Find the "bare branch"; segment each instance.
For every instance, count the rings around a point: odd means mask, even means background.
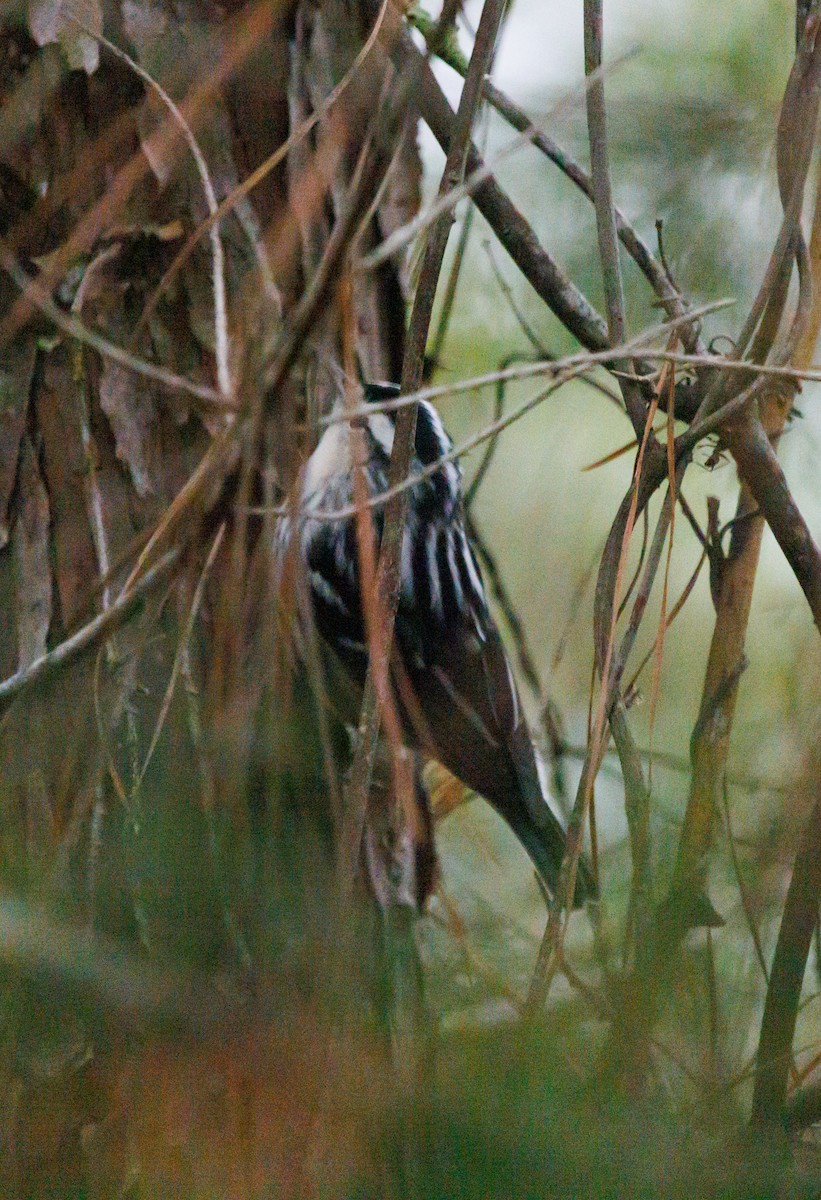
[[[601,350],[607,348],[608,336],[606,323],[567,275],[543,248],[531,226],[493,178],[479,182],[473,194],[474,202],[527,280],[564,325],[589,350]],[[420,88],[419,102],[421,114],[442,147],[447,151],[453,136],[454,113],[429,66],[425,63]],[[407,36],[402,42],[401,49],[405,63],[422,60],[422,54]],[[468,148],[466,170],[471,176],[483,167],[482,161],[474,146]]]
[[[786,902],[768,985],[757,1056],[751,1120],[755,1126],[770,1125],[782,1121],[793,1040],[805,968],[818,913],[818,901],[821,894],[821,797],[817,797],[801,838]]]
[[[791,567],[809,605],[816,626],[821,633],[821,552],[814,540],[808,526],[791,493],[777,457],[760,421],[751,416],[738,426],[727,431],[725,439],[739,467],[739,471]]]
[[[405,489],[387,501],[376,584],[376,608],[379,631],[377,653],[371,652],[360,717],[359,734],[351,770],[346,806],[343,845],[344,881],[349,888],[355,876],[380,725],[378,696],[387,686],[390,653],[400,580],[401,550],[407,516],[408,494]],[[455,190],[464,175],[472,125],[481,94],[481,83],[492,55],[499,26],[504,10],[504,0],[485,0],[472,56],[455,121],[439,192],[441,198]],[[444,211],[430,228],[410,319],[401,383],[402,392],[412,392],[420,386],[423,376],[425,351],[437,284],[453,219],[452,208]],[[389,490],[407,480],[413,455],[416,425],[416,406],[402,408],[396,420],[388,478]],[[451,10],[447,4],[438,28],[448,28]],[[422,76],[429,72],[428,64],[420,55]]]
[[[619,239],[650,284],[670,317],[683,317],[687,312],[686,306],[665,272],[664,268],[621,210],[615,206],[613,210]],[[543,129],[535,127],[531,143],[549,159],[592,201],[594,197],[593,181],[577,161]],[[534,129],[533,125],[525,112],[489,80],[485,84],[485,95],[489,103],[519,132]],[[698,323],[694,322],[682,327],[682,340],[690,353],[703,353],[698,334]]]
[[[225,398],[231,398],[232,390],[230,374],[224,251],[219,226],[217,198],[206,160],[187,120],[166,90],[130,56],[99,33],[92,30],[70,12],[69,17],[86,35],[99,41],[109,52],[122,61],[149,87],[156,93],[182,131],[199,173],[208,210],[212,220],[209,232],[212,256],[212,280],[214,311],[215,359],[220,393]]]
[[[38,309],[66,334],[91,348],[101,355],[173,391],[180,391],[194,398],[209,409],[230,412],[234,406],[233,401],[212,388],[186,379],[162,367],[138,358],[123,348],[112,343],[57,306],[48,292],[37,279],[26,274],[18,260],[4,241],[0,240],[0,264],[21,291],[32,306]]]
[[[604,83],[599,72],[602,64],[603,21],[602,0],[584,0],[584,43],[585,73],[589,81],[585,94],[591,161],[592,184],[610,341],[611,345],[624,341],[625,332],[624,299],[610,171],[606,123]]]
[[[173,548],[149,568],[128,592],[122,593],[106,610],[90,621],[69,638],[27,667],[0,683],[0,706],[4,706],[35,685],[56,674],[86,650],[92,647],[127,622],[141,606],[145,598],[157,585],[165,580],[179,558],[179,551]]]
[[[519,133],[527,134],[533,145],[551,161],[592,201],[594,197],[593,183],[586,171],[546,130],[534,125],[525,111],[495,85],[489,78],[483,84],[483,95],[490,105]],[[685,315],[686,307],[667,274],[649,247],[619,209],[614,207],[616,226],[619,238],[656,293],[671,318]],[[467,61],[448,44],[440,50],[439,57],[462,76],[466,73]],[[688,351],[695,353],[704,352],[699,340],[697,322],[682,330],[682,338]]]

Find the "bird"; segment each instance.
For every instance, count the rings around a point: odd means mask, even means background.
[[[407,519],[402,539],[400,577],[390,672],[405,740],[412,750],[437,760],[460,781],[491,804],[526,850],[549,897],[555,896],[566,841],[565,828],[551,805],[508,657],[489,605],[480,567],[466,527],[461,468],[452,456],[453,445],[433,404],[421,399],[418,404]],[[334,518],[334,510],[351,509],[354,493],[354,427],[364,434],[363,469],[372,505],[372,522],[377,551],[384,527],[384,504],[376,499],[387,490],[397,411],[384,404],[399,398],[399,387],[392,383],[364,383],[365,414],[348,419],[340,397],[337,409],[304,467],[298,487],[299,514],[282,517],[277,535],[280,555],[297,532],[298,550],[306,571],[314,622],[324,648],[359,697],[367,674],[369,652],[363,612],[355,514]],[[574,905],[578,907],[597,892],[589,864],[582,856],[577,872]]]

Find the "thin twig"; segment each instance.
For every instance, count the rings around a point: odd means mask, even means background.
[[[495,180],[489,177],[478,184],[473,194],[476,206],[489,223],[509,254],[539,295],[583,346],[594,351],[607,347],[607,327],[605,322],[564,271],[542,247],[533,229]],[[426,65],[422,78],[419,100],[421,115],[447,153],[453,134],[454,113],[433,73]],[[420,51],[408,36],[402,39],[400,69],[407,69],[409,63],[424,59]],[[467,172],[470,177],[483,166],[477,151],[471,145],[467,159]]]
[[[136,790],[142,785],[168,714],[178,679],[204,596],[206,584],[225,535],[226,526],[224,521],[218,528],[196,586],[185,625],[181,633],[171,671],[163,699],[148,748],[136,782]]]
[[[525,362],[445,384],[430,385],[403,396],[356,407],[349,412],[334,412],[320,419],[322,426],[359,419],[367,413],[392,412],[419,402],[474,391],[500,382],[519,381],[543,375],[552,376],[572,367],[587,371],[598,365],[606,365],[627,353],[641,353],[642,357],[664,364],[696,364],[752,374],[764,381],[781,379],[797,384],[803,381],[821,381],[821,367],[800,368],[774,364],[755,366],[720,357],[698,357],[661,349],[646,348],[649,341],[678,326],[667,324],[649,328],[618,347],[597,352],[581,352],[561,357]],[[712,417],[693,425],[677,441],[677,457],[715,430],[723,419],[737,410],[733,400]],[[695,312],[713,311],[732,302],[723,301],[717,304],[705,305]],[[634,441],[622,448],[622,452],[636,446]],[[608,390],[608,398],[615,399]],[[751,398],[745,394],[744,402]]]
[[[534,124],[523,109],[497,87],[489,78],[483,84],[483,94],[490,105],[519,133],[529,132],[534,146],[551,161],[592,201],[594,197],[593,181],[580,164],[543,129]],[[684,316],[686,307],[664,268],[664,264],[657,261],[650,248],[618,208],[613,208],[619,239],[653,288],[670,317]],[[463,76],[467,68],[467,61],[449,44],[440,51],[440,58]],[[699,342],[697,321],[684,328],[682,337],[688,350],[697,353],[702,349]]]
[[[636,462],[633,485],[622,503],[605,547],[597,585],[595,643],[596,667],[602,681],[587,758],[584,763],[568,827],[566,845],[555,900],[550,909],[547,926],[540,946],[528,997],[526,1013],[531,1019],[540,1011],[546,999],[560,960],[560,952],[567,926],[568,902],[573,893],[584,828],[591,801],[595,778],[606,750],[606,724],[617,708],[617,677],[614,669],[616,628],[619,593],[622,586],[629,544],[636,517],[649,499],[647,480],[651,480],[653,491],[664,476],[659,470],[658,443],[649,439],[656,407],[650,406]],[[630,750],[630,773],[637,758],[627,739],[624,746]],[[619,731],[625,733],[625,722]]]
[[[510,632],[517,655],[522,675],[536,698],[541,699],[542,687],[534,657],[528,644],[526,631],[505,585],[497,563],[475,521],[469,512],[466,517],[466,527],[471,544],[480,558],[486,578]]]
[[[171,549],[146,571],[130,591],[122,594],[103,612],[90,621],[72,636],[24,669],[16,673],[0,683],[0,705],[6,705],[36,684],[43,682],[64,668],[84,651],[92,647],[127,622],[140,607],[144,599],[159,583],[163,582],[179,559],[179,550]]]
[[[498,446],[501,428],[497,433],[489,439],[483,456],[464,494],[464,507],[466,512],[470,512],[483,482],[489,470]],[[496,386],[496,391],[494,407],[493,422],[497,423],[502,420],[504,412],[505,392],[506,385],[505,381],[499,381]],[[500,364],[503,368],[517,357],[512,355]]]
[[[818,851],[821,840],[821,796],[816,801],[803,831],[788,892],[768,985],[759,1043],[752,1107],[752,1123],[759,1126],[777,1123],[782,1119],[793,1040],[802,985],[821,893],[821,856]]]
[[[174,277],[190,257],[201,238],[226,216],[283,161],[290,151],[327,117],[346,90],[373,49],[380,34],[390,0],[383,1],[371,32],[348,70],[320,107],[220,203],[215,212],[204,221],[193,232],[167,269],[143,309],[135,334],[139,334],[146,326],[161,297]]]
[[[372,270],[391,258],[444,215],[448,213],[466,196],[474,195],[483,185],[492,180],[496,167],[512,154],[531,143],[538,131],[531,124],[488,160],[482,160],[472,148],[468,157],[469,171],[465,178],[448,193],[440,193],[435,202],[392,233],[379,244],[358,260],[357,268],[364,271]],[[550,116],[558,116],[576,97],[575,91],[555,104]],[[600,67],[593,75],[597,79],[602,72]],[[628,54],[619,61],[626,61]],[[476,160],[474,165],[472,161],[474,154]]]
[[[419,471],[411,474],[398,483],[368,497],[364,502],[370,508],[380,508],[411,490],[424,480],[439,473],[443,466],[462,457],[527,414],[576,376],[569,373],[566,377],[559,379],[514,410],[498,420],[492,422],[479,432],[445,453]],[[347,520],[356,514],[357,508],[354,502],[334,509],[318,508],[313,511],[325,521]],[[284,504],[270,510],[262,506],[254,506],[247,509],[250,514],[261,515],[272,510],[276,515],[285,515],[290,511]]]
[[[758,961],[765,983],[769,984],[769,972],[765,960],[759,932],[753,914],[752,907],[742,875],[732,827],[727,784],[728,780],[725,773],[723,791],[723,808],[726,830],[732,863],[742,907]]]
[[[186,141],[199,173],[207,208],[213,221],[209,229],[212,258],[212,281],[214,309],[215,360],[220,394],[226,399],[232,396],[232,386],[230,374],[224,251],[219,226],[217,199],[206,160],[187,120],[166,90],[130,56],[101,34],[88,27],[69,9],[69,18],[88,36],[95,39],[117,58],[128,66],[160,98],[181,130]]]
[[[429,357],[433,370],[437,370],[441,364],[441,356],[449,328],[457,289],[476,212],[474,204],[470,202],[463,220],[459,238],[444,293],[436,330],[430,350]]]
[[[452,208],[464,197],[473,193],[485,182],[491,179],[496,166],[517,150],[530,144],[537,132],[534,126],[530,125],[487,161],[482,161],[472,146],[468,154],[468,170],[465,178],[448,193],[440,193],[434,203],[426,210],[417,214],[403,226],[395,230],[376,247],[359,260],[357,267],[362,270],[372,270],[391,257]],[[549,115],[555,119],[577,99],[578,89],[573,89],[552,107]],[[602,67],[598,66],[587,79],[587,87],[592,87],[604,74]],[[610,71],[627,61],[635,54],[635,50],[631,50],[612,65]],[[470,159],[476,154],[476,166],[470,165]]]
[[[586,374],[592,356],[581,355],[545,364],[539,374],[558,374],[556,381],[509,413],[493,422],[458,446],[442,455],[426,467],[398,484],[368,498],[367,503],[370,507],[378,507],[441,470],[442,466],[461,457],[521,418],[571,380]],[[325,423],[351,421],[362,415],[371,415],[376,411],[396,411],[406,409],[421,398],[462,390],[457,383],[452,389],[447,386],[421,389],[398,399],[373,404],[366,408],[353,407],[347,412],[329,417]],[[325,520],[345,520],[356,514],[356,505],[350,504],[339,508],[314,510]],[[287,515],[291,510],[286,504],[272,509],[265,506],[254,506],[247,509],[250,514],[261,515],[272,512],[276,515]],[[569,368],[563,372],[556,370],[562,362],[577,363],[576,369]],[[634,347],[643,335],[636,339],[632,339],[626,348]],[[493,379],[507,372],[497,372],[484,378]],[[469,381],[465,388],[477,386],[476,381]]]
[[[821,553],[804,518],[791,493],[782,468],[766,433],[758,419],[752,419],[728,437],[727,442],[742,476],[789,564],[805,596],[817,628],[821,633]]]
[[[754,349],[757,360],[763,362],[771,348],[787,296],[787,285],[793,259],[797,259],[800,269],[804,262],[805,248],[798,224],[807,176],[811,162],[819,104],[818,78],[821,71],[821,24],[817,18],[804,29],[785,90],[777,141],[777,175],[784,216],[763,279],[741,331],[736,339],[733,356],[740,360],[763,319],[769,324],[766,339],[758,338]],[[732,384],[724,370],[714,378],[695,415],[695,422],[703,421],[732,397]],[[781,361],[788,361],[790,351],[787,347]],[[795,341],[800,339],[802,329],[793,332]],[[800,272],[800,282],[806,283],[805,275],[809,272]]]
[[[704,549],[696,565],[680,595],[666,617],[665,626],[668,630],[682,609],[692,593],[707,557],[707,553]],[[646,653],[642,660],[634,671],[624,691],[626,700],[633,696],[639,678],[655,653],[656,646],[655,642]],[[689,770],[689,763],[685,769]]]
[[[90,329],[74,316],[66,313],[59,307],[38,280],[27,275],[16,257],[10,250],[6,242],[0,239],[0,264],[28,300],[66,334],[87,345],[101,355],[173,391],[180,391],[194,398],[209,409],[229,413],[234,407],[234,403],[212,388],[181,377],[162,367],[139,358]]]
[[[602,0],[584,0],[584,49],[585,69],[588,85],[585,92],[594,204],[597,224],[599,250],[603,279],[610,343],[617,344],[624,340],[624,298],[611,182],[606,122],[604,83],[601,77],[603,29]]]
[[[347,797],[343,851],[344,882],[349,889],[355,877],[380,724],[378,695],[386,690],[394,620],[398,601],[402,543],[407,515],[408,493],[404,489],[387,502],[376,582],[375,606],[380,627],[377,653],[370,656]],[[491,57],[505,0],[485,0],[466,82],[462,92],[439,191],[442,197],[453,193],[465,171],[465,158],[474,117],[481,93],[481,82]],[[410,319],[401,383],[404,393],[418,389],[423,379],[425,350],[436,290],[452,220],[452,208],[444,208],[430,228]],[[404,408],[396,419],[388,477],[389,491],[407,480],[414,450],[416,423],[416,406]],[[451,11],[447,4],[439,27],[447,28]]]
[[[609,162],[602,62],[603,22],[602,0],[584,0],[584,44],[585,72],[587,80],[586,105],[591,161],[591,172],[599,251],[603,279],[610,343],[617,344],[624,339],[625,326],[623,285]],[[637,439],[641,438],[644,430],[646,409],[652,401],[642,389],[629,378],[630,363],[617,361],[613,366],[618,376],[623,399]],[[674,393],[669,402],[675,404]]]
[[[794,787],[792,783],[751,776],[739,772],[727,771],[726,780],[729,785],[754,794],[763,792],[774,795],[787,796],[794,794]],[[691,766],[690,761],[685,756],[653,747],[652,754],[655,764],[684,775],[690,774]],[[562,755],[581,761],[587,756],[587,745],[574,745],[564,742],[560,746]],[[643,758],[650,758],[650,749],[638,748]],[[613,750],[608,750],[607,755],[612,756]]]

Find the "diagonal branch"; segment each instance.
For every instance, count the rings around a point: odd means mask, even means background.
[[[601,71],[603,28],[602,0],[584,0],[584,41],[585,73],[587,78],[586,101],[594,204],[610,340],[611,346],[624,340],[625,326],[623,286],[611,179],[607,138],[604,83]],[[637,438],[642,438],[645,424],[646,406],[639,387],[630,377],[631,365],[627,360],[615,362],[614,367],[620,373],[619,382],[626,409]]]
[[[786,901],[768,985],[757,1056],[751,1120],[757,1126],[772,1124],[782,1120],[793,1040],[803,980],[812,937],[818,917],[818,898],[821,892],[821,794],[816,799],[803,832]]]
[[[386,503],[383,535],[376,582],[376,610],[380,627],[376,652],[371,655],[360,717],[359,736],[354,754],[346,804],[343,864],[345,884],[350,887],[355,876],[380,725],[378,697],[387,684],[390,653],[400,582],[401,549],[407,517],[409,495],[403,490]],[[481,94],[481,84],[491,58],[504,8],[504,0],[485,0],[471,60],[455,120],[440,188],[440,197],[456,187],[464,174],[469,153],[471,129]],[[453,217],[451,209],[440,216],[430,228],[410,320],[401,384],[402,392],[414,392],[422,384],[425,350],[437,285]],[[401,483],[409,476],[414,450],[417,407],[413,405],[401,409],[397,417],[388,477],[389,488]],[[420,54],[415,67],[424,77],[430,68]],[[450,19],[448,5],[438,27]]]
[[[588,82],[585,94],[591,162],[592,185],[609,333],[611,346],[625,340],[624,298],[611,180],[607,137],[604,82],[601,76],[603,27],[602,0],[584,0],[584,48],[585,70]],[[638,415],[643,429],[643,414]]]
[[[740,473],[790,565],[810,607],[815,624],[821,633],[821,553],[789,489],[782,469],[760,420],[750,417],[724,436],[738,466]]]
[[[541,245],[533,229],[494,179],[483,180],[474,190],[475,205],[491,226],[510,256],[537,293],[571,333],[588,350],[604,350],[609,343],[606,322]],[[454,114],[429,65],[425,62],[422,72],[419,97],[420,113],[442,147],[448,152],[454,133]],[[400,44],[400,71],[414,61],[424,60],[422,54],[408,36]],[[483,167],[482,159],[472,144],[467,151],[466,171],[472,175]]]
[[[12,676],[0,683],[0,706],[4,706],[31,688],[56,674],[81,654],[124,625],[140,608],[148,594],[160,583],[164,581],[179,559],[179,551],[171,549],[147,570],[129,591],[123,593],[105,610],[52,650]]]
[[[594,197],[593,183],[589,175],[579,163],[542,128],[535,126],[526,112],[487,78],[483,85],[484,98],[514,130],[527,136],[534,146],[561,170],[569,180],[592,201]],[[623,245],[647,279],[670,317],[683,317],[686,311],[685,305],[663,266],[655,257],[651,249],[619,209],[614,207],[617,234]],[[455,45],[447,44],[438,51],[438,57],[463,77],[467,69],[467,61]],[[695,323],[684,329],[682,337],[689,352],[703,352]],[[409,19],[427,37],[426,23],[420,20],[418,10],[410,12]]]
[[[544,130],[534,126],[526,112],[488,80],[485,84],[484,93],[489,103],[519,133],[531,133],[532,144],[551,161],[592,201],[594,197],[593,181],[578,162]],[[618,238],[650,284],[670,317],[683,317],[686,313],[685,304],[650,248],[619,208],[614,206],[613,210]],[[682,328],[682,340],[690,353],[704,353],[697,332],[698,327],[695,322]]]
[[[592,352],[606,351],[610,343],[607,323],[563,269],[541,244],[535,231],[494,178],[483,178],[473,192],[474,203],[514,263],[550,310],[583,347]],[[454,114],[430,67],[425,63],[419,91],[420,114],[446,153],[452,136]],[[683,380],[676,383],[676,414],[684,419],[690,419],[699,406],[703,387],[698,379],[693,383]],[[415,59],[424,61],[422,54],[408,37],[399,44],[397,61],[400,70],[406,70]],[[471,145],[467,155],[467,171],[472,175],[483,170],[484,164],[476,148]],[[652,375],[652,368],[639,360],[635,369],[638,376]],[[680,304],[679,318],[686,316],[686,309]]]

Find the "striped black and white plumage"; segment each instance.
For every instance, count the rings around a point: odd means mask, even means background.
[[[395,694],[408,742],[436,759],[493,805],[522,843],[551,894],[556,884],[565,844],[564,828],[549,806],[513,676],[488,604],[479,568],[465,530],[461,470],[450,461],[412,487],[403,545],[392,671]],[[350,424],[345,421],[329,425],[305,468],[301,491],[300,550],[307,567],[317,629],[348,675],[360,688],[366,676],[368,652],[361,607],[355,518],[325,521],[321,514],[352,504],[353,486]],[[372,496],[386,490],[396,414],[377,411],[361,422],[367,445],[367,483]],[[433,406],[422,401],[418,408],[413,475],[436,462],[453,447]],[[392,384],[365,385],[366,400],[372,402],[395,397],[399,390]],[[586,864],[581,862],[576,891],[577,903],[592,892],[592,883]],[[378,505],[372,512],[375,534],[381,540],[384,513]],[[290,537],[289,522],[283,522],[281,538]]]

